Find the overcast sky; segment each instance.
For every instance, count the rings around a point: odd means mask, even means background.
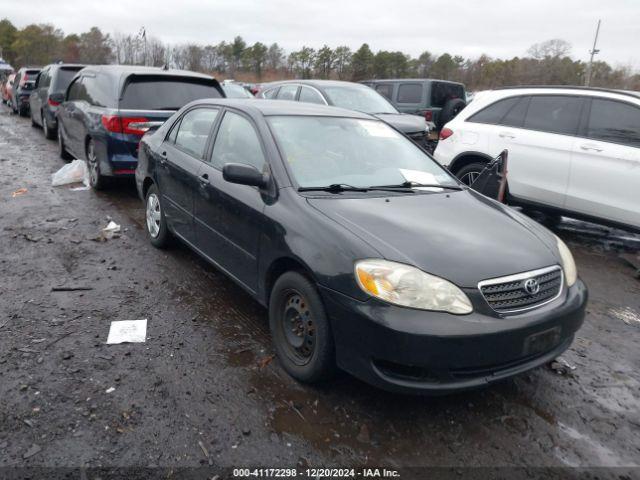
[[[603,20],[598,47],[602,51],[598,57],[615,65],[629,65],[640,69],[640,0],[350,0],[63,0],[0,0],[0,17],[6,16],[19,28],[31,23],[53,23],[67,33],[85,31],[95,25],[108,32],[134,33],[145,25],[148,34],[172,43],[187,43],[214,44],[240,35],[249,43],[260,41],[267,44],[277,42],[288,51],[305,45],[313,47],[347,45],[354,49],[367,41],[373,50],[400,50],[415,56],[425,50],[438,54],[446,52],[474,58],[483,53],[500,58],[524,55],[533,43],[553,38],[563,38],[572,44],[572,57],[587,60],[598,18]]]

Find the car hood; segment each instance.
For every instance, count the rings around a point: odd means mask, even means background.
[[[475,288],[479,281],[559,264],[554,236],[543,227],[507,207],[470,190],[449,193],[415,194],[381,197],[346,197],[336,195],[308,198],[310,205],[349,230],[379,252],[382,258],[413,265],[427,272],[447,279],[462,287]]]
[[[376,114],[375,116],[381,120],[389,124],[404,133],[426,132],[427,126],[426,119],[417,115],[398,113],[396,114]]]

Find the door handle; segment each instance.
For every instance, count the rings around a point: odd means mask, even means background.
[[[498,134],[500,138],[503,138],[514,139],[515,137],[516,136],[508,132],[501,132]]]
[[[585,151],[592,151],[601,152],[604,150],[594,145],[586,144],[584,144],[580,146],[581,149]]]
[[[198,177],[198,179],[202,187],[209,185],[209,177],[207,173],[204,174]]]

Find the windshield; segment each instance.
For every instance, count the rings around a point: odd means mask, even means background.
[[[344,184],[360,188],[385,185],[400,185],[408,182],[432,185],[455,186],[459,185],[445,170],[409,140],[381,121],[328,117],[275,116],[267,118],[290,171],[299,187],[321,187],[336,184]]]
[[[222,86],[223,89],[227,98],[252,98],[253,96],[248,90],[241,86],[231,84],[227,84]]]
[[[339,107],[371,114],[391,114],[399,112],[387,100],[374,90],[366,86],[356,85],[351,86],[335,86],[323,87],[325,93],[333,105]]]
[[[193,100],[209,98],[218,98],[222,96],[214,84],[205,79],[201,80],[181,77],[166,77],[158,78],[141,76],[128,83],[123,93],[119,108],[126,109],[153,110],[177,110]]]

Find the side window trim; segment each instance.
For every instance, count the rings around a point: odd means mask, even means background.
[[[247,120],[252,127],[258,139],[265,163],[267,169],[271,171],[271,167],[266,147],[259,129],[254,120],[243,112],[230,107],[220,108],[220,114],[219,114],[209,142],[205,151],[204,162],[209,166],[221,172],[223,170],[215,165],[212,160],[213,150],[218,137],[221,124],[228,112],[236,114]]]

